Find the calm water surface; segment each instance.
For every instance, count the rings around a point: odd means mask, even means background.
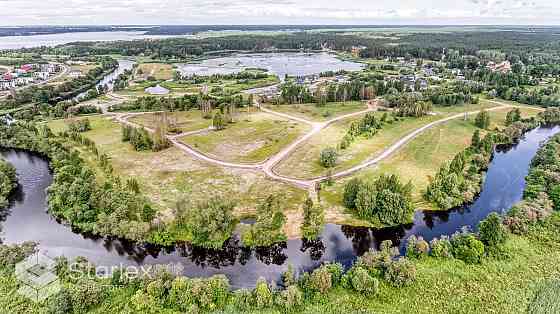
[[[262,54],[238,54],[231,56],[204,60],[200,63],[186,64],[178,65],[178,70],[184,75],[189,76],[194,74],[202,76],[207,76],[217,74],[230,74],[240,72],[247,68],[259,68],[266,69],[271,73],[278,76],[280,79],[284,79],[285,75],[294,76],[304,76],[316,74],[327,71],[337,71],[341,70],[354,71],[363,70],[364,64],[341,60],[330,54],[326,53],[264,53]]]
[[[26,152],[14,150],[5,150],[0,153],[16,167],[20,185],[8,210],[2,216],[2,232],[0,236],[5,243],[19,243],[25,241],[39,241],[41,250],[52,256],[64,255],[68,257],[85,256],[99,266],[181,263],[186,276],[209,276],[213,274],[224,273],[230,280],[233,287],[252,287],[261,275],[270,281],[277,281],[289,262],[300,271],[313,269],[325,261],[336,261],[348,265],[369,249],[376,248],[384,240],[391,240],[402,247],[407,237],[413,234],[422,236],[428,240],[443,234],[451,235],[463,226],[474,227],[491,212],[502,212],[521,199],[529,164],[540,144],[559,131],[558,127],[537,129],[530,132],[515,146],[498,149],[490,165],[481,195],[472,205],[447,212],[417,212],[413,224],[394,228],[380,229],[360,228],[327,224],[319,241],[292,240],[274,247],[252,250],[241,248],[238,237],[231,238],[222,250],[207,250],[184,245],[171,248],[162,248],[151,246],[140,246],[119,240],[89,237],[72,232],[71,228],[59,223],[46,213],[46,189],[53,180],[46,160],[39,156]]]

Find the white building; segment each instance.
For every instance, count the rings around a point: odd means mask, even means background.
[[[47,80],[49,78],[50,74],[49,72],[39,71],[33,73],[33,77],[39,79],[43,80]]]

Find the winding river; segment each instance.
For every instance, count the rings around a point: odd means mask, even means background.
[[[17,170],[20,186],[12,198],[10,206],[4,215],[0,215],[2,231],[0,236],[4,243],[19,243],[25,241],[39,241],[41,250],[51,256],[64,255],[68,257],[84,256],[99,266],[114,266],[180,263],[186,276],[208,276],[219,273],[226,274],[234,288],[252,287],[261,275],[270,281],[278,281],[282,272],[291,264],[300,271],[313,269],[325,261],[336,261],[348,266],[359,256],[371,248],[377,248],[381,241],[389,239],[403,247],[406,238],[413,234],[424,237],[428,241],[443,234],[450,235],[465,226],[475,228],[477,223],[491,212],[503,212],[521,199],[530,162],[541,144],[560,130],[559,127],[548,128],[542,127],[527,133],[518,144],[507,147],[498,147],[489,168],[482,192],[472,205],[446,212],[417,212],[413,224],[396,228],[374,229],[327,224],[319,241],[291,240],[275,247],[252,250],[241,248],[239,239],[235,237],[229,240],[222,250],[207,250],[184,245],[168,248],[136,245],[116,239],[106,239],[75,233],[68,227],[58,222],[46,213],[46,189],[53,180],[46,160],[32,153],[15,150],[4,150],[0,152]]]

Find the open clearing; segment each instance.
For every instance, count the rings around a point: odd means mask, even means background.
[[[308,126],[303,124],[262,112],[241,114],[234,123],[228,124],[224,130],[216,131],[210,131],[206,133],[182,137],[181,136],[180,141],[214,158],[225,161],[253,163],[262,162],[288,145],[305,132],[309,130]]]
[[[460,112],[477,110],[497,106],[483,101],[480,105],[445,107],[437,107],[433,110],[439,113],[418,118],[403,118],[398,122],[387,124],[375,135],[370,138],[360,137],[355,140],[350,147],[340,152],[336,166],[327,170],[319,164],[320,151],[328,147],[337,147],[352,123],[360,118],[347,119],[331,125],[314,136],[295,150],[290,156],[277,165],[275,170],[278,174],[302,179],[322,176],[328,174],[329,170],[335,173],[355,166],[375,157],[387,147],[412,131],[429,123]],[[376,117],[380,118],[383,112],[375,112]]]
[[[476,128],[473,123],[474,117],[470,116],[468,121],[457,119],[437,126],[426,131],[414,139],[393,155],[376,166],[365,170],[352,177],[375,178],[383,174],[398,174],[404,182],[410,181],[414,184],[413,199],[418,209],[433,209],[431,205],[424,202],[422,195],[429,182],[429,176],[433,176],[442,164],[450,160],[460,151],[470,145],[472,135]],[[326,187],[322,192],[323,201],[327,203],[327,215],[334,221],[345,221],[352,220],[351,216],[342,205],[342,197],[344,186],[351,178],[346,178]],[[506,108],[502,110],[489,112],[492,123],[491,128],[504,125],[505,117],[510,108]],[[523,107],[522,112],[523,117],[535,116],[539,111]]]
[[[298,104],[276,105],[267,104],[265,107],[272,110],[314,121],[326,121],[348,113],[358,112],[367,109],[367,103],[360,101],[349,101],[345,102],[338,102],[328,103],[325,105],[320,107],[315,104]]]
[[[146,79],[149,77],[153,77],[157,80],[168,80],[173,78],[173,67],[171,64],[159,63],[143,63],[138,65],[138,69],[136,72],[136,77]],[[140,69],[142,74],[137,74]]]
[[[177,200],[183,196],[194,203],[207,199],[212,195],[219,195],[231,200],[235,200],[237,204],[235,211],[239,218],[253,215],[257,205],[269,195],[275,193],[283,194],[285,198],[285,213],[287,217],[298,217],[300,213],[300,207],[307,196],[307,192],[284,183],[270,180],[261,172],[257,170],[233,169],[218,167],[197,160],[174,147],[158,152],[135,152],[128,143],[121,142],[121,126],[106,116],[91,116],[89,118],[93,129],[82,134],[96,142],[100,151],[108,154],[116,174],[120,175],[123,179],[134,178],[140,183],[141,189],[157,206],[164,217],[172,218],[172,210]],[[293,238],[299,235],[299,225],[286,224],[286,231],[289,237]],[[48,123],[54,132],[65,129],[65,123],[62,119]]]
[[[199,130],[204,129],[210,127],[212,123],[212,119],[206,119],[202,117],[202,111],[198,110],[188,110],[190,111],[172,112],[167,113],[169,121],[173,121],[175,123],[175,127],[182,132],[187,132]],[[155,128],[157,120],[155,113],[145,113],[147,114],[137,115],[130,118],[129,121],[147,127],[151,128]]]

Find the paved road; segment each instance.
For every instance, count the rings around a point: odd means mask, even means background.
[[[179,137],[191,135],[209,131],[209,129],[205,129],[174,135],[166,136],[172,144],[186,153],[199,159],[209,163],[225,167],[248,169],[254,169],[263,171],[269,178],[288,183],[306,189],[310,190],[318,183],[327,179],[327,175],[310,179],[300,179],[279,175],[274,171],[274,167],[292,153],[297,147],[328,126],[339,121],[373,111],[373,109],[369,109],[349,114],[343,115],[325,122],[316,122],[267,109],[255,104],[259,109],[265,112],[296,121],[308,124],[312,126],[312,130],[307,133],[262,163],[247,164],[227,162],[207,155],[178,140]],[[332,174],[330,177],[335,179],[348,176],[366,168],[374,165],[387,158],[417,136],[427,130],[437,125],[456,119],[464,117],[466,113],[459,113],[427,124],[411,132],[384,150],[376,157],[352,168]],[[141,126],[127,120],[131,117],[152,112],[139,112],[137,113],[118,113],[114,114],[116,119],[121,123],[137,127]],[[499,105],[485,110],[489,111],[494,111],[517,106],[489,100],[489,102]],[[480,110],[467,112],[467,116],[477,114]],[[155,130],[145,127],[146,130],[152,132]],[[544,110],[539,108],[534,108],[537,110]]]

